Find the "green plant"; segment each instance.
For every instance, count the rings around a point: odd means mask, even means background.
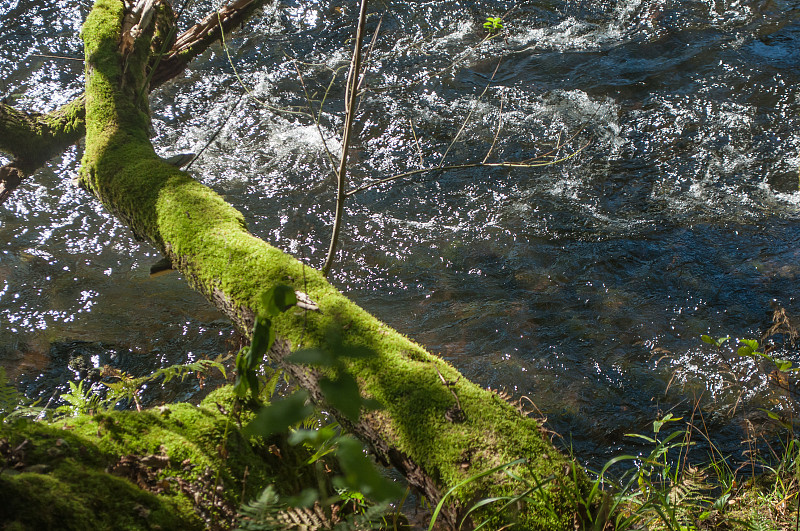
[[[262,311],[256,316],[251,343],[250,345],[242,348],[237,355],[236,362],[237,375],[234,390],[237,396],[241,398],[248,395],[255,398],[259,393],[260,387],[256,371],[261,367],[265,356],[275,341],[275,332],[272,326],[272,319],[298,302],[293,289],[285,285],[278,285],[269,289],[261,295]]]
[[[226,373],[223,363],[225,359],[222,355],[214,360],[202,359],[186,364],[177,364],[159,369],[149,375],[134,377],[123,371],[109,367],[104,367],[103,377],[116,379],[116,381],[103,381],[102,383],[108,390],[104,401],[105,407],[110,407],[120,402],[133,402],[137,410],[141,412],[141,405],[139,401],[139,393],[144,385],[162,378],[165,384],[178,377],[182,382],[189,374],[196,374],[200,375],[208,372],[212,369],[218,369],[225,379]]]
[[[290,506],[276,491],[271,484],[265,488],[257,498],[243,505],[240,510],[237,529],[244,531],[303,531],[313,529],[327,529],[343,531],[364,531],[372,529],[387,529],[385,515],[388,505],[384,504],[365,506],[359,511],[343,515],[337,514],[333,515],[325,513],[318,504],[307,506]]]
[[[459,489],[482,478],[495,473],[495,472],[502,471],[514,479],[521,480],[518,476],[512,474],[509,469],[515,466],[526,462],[526,459],[521,458],[508,463],[502,464],[485,471],[476,474],[460,482],[451,488],[442,496],[433,512],[429,526],[427,531],[432,531],[447,499]],[[503,497],[499,497],[483,499],[472,506],[465,514],[460,525],[463,526],[470,514],[479,509],[485,506],[499,502],[507,502],[498,510],[501,511],[510,505],[525,500],[530,493],[548,483],[553,479],[548,477],[545,481],[536,484],[534,488],[528,489],[520,495]],[[476,527],[476,531],[484,526],[491,520],[487,519]],[[526,481],[522,479],[529,486],[531,485]]]
[[[68,393],[60,395],[61,399],[66,402],[66,405],[58,407],[57,411],[72,416],[76,416],[84,414],[92,414],[102,409],[106,409],[106,403],[98,393],[93,385],[84,386],[85,380],[80,380],[77,385],[73,381],[68,382],[70,389]]]
[[[337,426],[333,424],[316,429],[290,429],[311,416],[314,411],[309,402],[309,392],[301,390],[260,408],[243,430],[244,434],[266,438],[274,434],[291,430],[288,442],[292,445],[304,445],[313,451],[308,464],[316,463],[323,474],[323,460],[329,456],[335,458],[338,470],[331,482],[336,491],[330,494],[321,481],[318,489],[306,489],[301,495],[291,498],[281,498],[272,490],[262,492],[258,500],[243,508],[239,516],[253,525],[260,514],[258,527],[246,527],[246,529],[272,529],[271,524],[281,529],[295,529],[278,523],[280,514],[299,511],[311,518],[310,510],[315,507],[349,506],[356,516],[339,521],[337,525],[352,525],[357,520],[363,525],[386,512],[388,502],[399,498],[404,492],[399,486],[383,477],[365,453],[363,445],[352,437],[340,434]],[[373,353],[368,349],[343,345],[341,333],[334,329],[327,332],[326,349],[307,349],[294,352],[285,359],[289,362],[314,366],[327,374],[320,381],[320,389],[325,401],[342,413],[349,422],[357,422],[363,408],[377,408],[380,404],[362,397],[356,380],[347,370],[346,360],[369,356]],[[366,503],[367,498],[378,503],[372,506]],[[336,528],[330,521],[327,528]]]
[[[764,351],[757,340],[747,339],[739,339],[740,346],[737,350],[738,355],[755,359],[764,359],[769,361],[774,364],[775,368],[782,373],[792,373],[800,371],[800,367],[794,367],[791,361],[781,358],[774,357]]]
[[[36,418],[42,414],[43,409],[32,404],[14,387],[8,379],[4,368],[0,366],[0,424],[15,419]]]
[[[483,27],[491,34],[499,33],[504,27],[501,17],[487,17],[485,23],[484,21]]]
[[[8,381],[4,367],[0,367],[0,421],[3,421],[17,409],[21,402],[21,396],[15,387]]]

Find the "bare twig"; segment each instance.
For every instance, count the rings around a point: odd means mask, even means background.
[[[188,171],[192,164],[197,160],[216,138],[231,118],[242,99],[242,95],[240,94],[228,114],[220,125],[203,146],[184,168],[185,171]]]
[[[291,114],[305,115],[308,114],[302,111],[278,107],[273,106],[255,96],[253,92],[244,82],[239,73],[231,56],[230,51],[225,38],[225,34],[223,26],[223,21],[220,13],[218,12],[218,17],[220,36],[220,41],[230,65],[238,82],[247,94],[251,98],[267,109],[276,112]],[[313,112],[311,116],[313,119]]]
[[[79,61],[83,62],[85,59],[83,58],[73,57],[54,55],[34,54],[29,55],[32,57],[39,57],[46,58],[59,59]]]
[[[309,94],[301,72],[298,67],[296,60],[292,60],[293,64],[298,75],[299,80],[303,89],[310,115],[314,123],[324,147],[330,164],[332,172],[336,173],[336,165],[333,159],[333,155],[330,150],[320,124],[324,102],[333,81],[336,77],[338,70],[334,71],[334,75],[326,91],[322,101],[320,103],[320,107],[318,115],[313,107],[312,99]]]
[[[347,157],[352,131],[352,125],[356,108],[357,89],[359,82],[359,76],[361,68],[361,50],[367,11],[367,0],[361,0],[359,19],[352,62],[347,84],[345,121],[340,162],[337,174],[337,197],[333,231],[327,257],[322,269],[323,275],[327,276],[333,263],[344,210],[344,203],[346,196],[346,171]]]
[[[490,156],[495,146],[501,130],[502,126],[503,110],[505,99],[504,93],[501,93],[501,98],[497,128],[491,145],[484,158],[482,163],[486,163]]]
[[[568,155],[557,159],[553,158],[550,160],[542,160],[542,158],[552,158],[547,155],[543,155],[526,161],[518,162],[506,162],[490,163],[478,162],[463,164],[443,166],[433,166],[401,173],[382,179],[372,181],[347,192],[346,195],[348,197],[368,189],[385,183],[404,178],[435,171],[442,171],[481,167],[529,168],[547,166],[557,164],[571,159],[576,156],[590,144],[588,142]]]
[[[417,149],[420,159],[420,165],[424,167],[424,160],[422,151],[417,137],[413,123],[411,119],[409,119],[409,123],[411,128],[411,130]]]
[[[485,95],[492,83],[501,63],[499,60],[489,81],[484,89],[475,102],[472,108],[464,120],[459,130],[443,154],[439,164],[440,169],[442,167],[447,156],[451,149],[455,144],[464,130],[477,106],[481,99]]]

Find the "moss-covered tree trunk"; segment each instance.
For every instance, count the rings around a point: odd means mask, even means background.
[[[210,189],[158,158],[149,140],[145,81],[151,46],[152,24],[142,28],[143,34],[133,41],[121,30],[141,22],[126,12],[122,0],[98,0],[83,27],[86,59],[86,147],[81,170],[81,183],[136,233],[159,248],[185,276],[189,283],[232,319],[240,331],[251,331],[254,315],[261,309],[260,293],[276,284],[287,284],[308,295],[317,309],[292,309],[274,320],[279,339],[269,354],[320,402],[319,372],[284,361],[286,354],[298,348],[326,348],[327,331],[333,326],[341,330],[343,344],[369,348],[375,355],[353,361],[348,367],[361,386],[362,394],[381,402],[385,408],[365,414],[355,425],[333,410],[344,426],[366,442],[378,458],[400,470],[434,505],[452,487],[467,478],[501,464],[523,458],[527,461],[512,468],[515,474],[540,487],[530,492],[527,503],[517,503],[496,518],[490,528],[497,529],[514,520],[518,529],[554,530],[572,528],[576,514],[574,465],[553,447],[538,425],[496,395],[463,378],[455,368],[368,314],[332,287],[320,274],[248,232],[241,214]],[[442,517],[454,528],[472,504],[482,498],[523,492],[527,487],[498,473],[467,484],[450,496]]]

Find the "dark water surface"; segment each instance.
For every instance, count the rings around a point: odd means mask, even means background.
[[[624,433],[649,430],[649,423],[664,412],[687,413],[698,398],[708,424],[726,451],[739,454],[743,426],[764,416],[757,408],[778,406],[779,396],[755,365],[737,361],[735,378],[699,338],[703,334],[758,338],[769,327],[773,303],[799,316],[800,218],[797,168],[800,145],[800,1],[660,0],[501,2],[386,2],[374,3],[367,30],[378,31],[359,109],[351,172],[356,184],[439,163],[458,130],[466,124],[444,163],[482,161],[503,119],[489,162],[525,160],[555,148],[561,157],[589,143],[578,155],[557,165],[532,168],[474,168],[432,173],[370,189],[350,199],[334,283],[362,306],[442,356],[478,383],[529,398],[585,459],[601,459],[634,446]],[[191,171],[245,213],[252,231],[319,268],[327,246],[335,186],[319,130],[335,153],[342,121],[342,86],[357,9],[354,3],[291,0],[266,9],[245,30],[229,37],[230,53],[243,89],[221,46],[208,51],[183,76],[152,95],[156,149],[163,155],[199,150],[221,128]],[[48,397],[71,376],[51,347],[76,341],[102,342],[89,364],[112,364],[135,373],[231,351],[233,333],[226,320],[174,275],[150,279],[147,268],[159,258],[71,182],[79,168],[80,149],[73,148],[27,183],[0,210],[0,363],[34,395]],[[69,100],[82,90],[82,62],[45,56],[81,57],[80,25],[90,6],[86,1],[45,2],[0,0],[0,93],[24,108],[46,111]],[[334,72],[338,75],[325,101],[318,129],[308,117],[286,111],[307,106],[298,70],[317,109]],[[148,400],[185,399],[197,392],[195,384],[145,393]],[[483,43],[485,17],[501,16],[506,27],[502,36]],[[206,13],[211,3],[197,1],[187,9],[186,21]]]

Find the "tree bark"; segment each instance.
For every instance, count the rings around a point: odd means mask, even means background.
[[[332,287],[321,274],[249,233],[242,215],[211,189],[158,158],[149,140],[147,107],[135,98],[146,79],[150,32],[146,31],[122,57],[120,47],[124,7],[121,0],[97,0],[83,28],[86,59],[86,146],[81,169],[80,183],[136,233],[159,248],[194,288],[201,292],[247,334],[252,329],[254,315],[261,310],[260,293],[277,284],[287,284],[304,293],[316,304],[317,310],[295,308],[274,319],[279,339],[269,354],[321,403],[318,371],[286,362],[286,354],[298,348],[326,348],[331,326],[341,330],[343,345],[368,348],[375,354],[349,362],[348,368],[358,381],[364,396],[378,400],[385,407],[365,414],[353,424],[331,407],[323,404],[349,430],[365,441],[380,460],[397,468],[434,506],[449,489],[471,476],[520,458],[527,460],[513,468],[514,473],[529,482],[528,486],[497,473],[472,481],[450,496],[441,517],[452,527],[458,527],[467,509],[480,498],[511,496],[541,482],[542,486],[530,492],[525,503],[516,503],[497,516],[485,509],[473,513],[476,523],[491,517],[490,530],[515,522],[515,529],[557,530],[574,528],[579,495],[586,485],[582,470],[553,446],[538,424],[496,395],[463,378],[455,368],[368,314]],[[471,527],[469,519],[462,529]]]

